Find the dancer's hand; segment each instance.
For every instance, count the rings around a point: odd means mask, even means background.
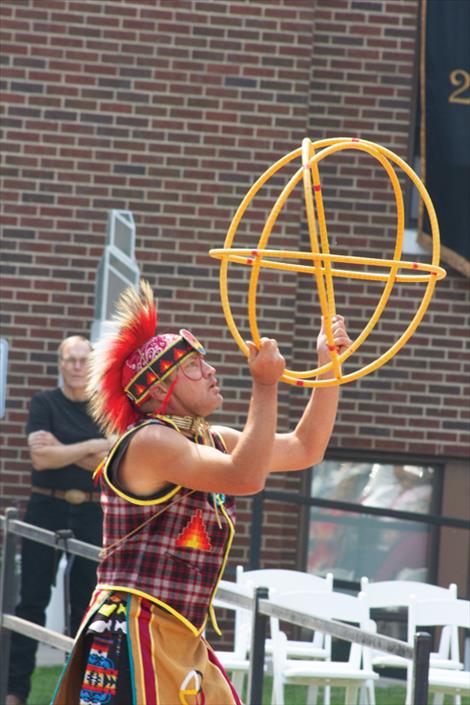
[[[332,331],[337,353],[340,354],[349,348],[352,342],[346,330],[344,317],[340,315],[336,315],[331,319]],[[322,323],[320,332],[317,339],[317,347],[318,361],[320,366],[330,362],[332,353],[328,347],[328,342],[325,329],[325,324],[322,316]]]
[[[263,385],[273,385],[277,383],[284,372],[285,366],[285,359],[279,351],[277,341],[269,338],[262,338],[259,350],[253,341],[246,341],[248,346],[249,352],[248,360],[250,371],[254,381]]]

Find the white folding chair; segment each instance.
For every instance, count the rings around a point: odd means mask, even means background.
[[[457,586],[453,582],[448,588],[415,581],[403,581],[399,580],[371,582],[364,576],[361,580],[361,590],[367,601],[369,610],[378,608],[391,609],[398,607],[406,607],[409,625],[409,608],[412,601],[435,600],[457,600]],[[464,666],[455,655],[458,651],[458,643],[456,649],[457,630],[450,627],[443,628],[437,652],[431,652],[430,658],[431,668],[446,668],[458,670]],[[389,667],[406,669],[407,673],[406,686],[407,691],[406,702],[409,703],[411,698],[412,679],[411,663],[407,659],[391,654],[375,652],[372,655],[372,668],[380,668]],[[408,638],[409,644],[413,645],[414,636],[409,634]]]
[[[230,675],[232,684],[237,691],[242,694],[245,678],[248,674],[250,662],[248,657],[249,653],[251,625],[252,612],[220,598],[216,594],[214,600],[214,607],[218,607],[234,611],[235,615],[234,624],[234,633],[233,650],[215,650],[216,655],[221,664]],[[220,587],[229,587],[231,591],[244,596],[252,597],[252,589],[245,587],[236,583],[220,580]]]
[[[411,644],[418,627],[437,626],[447,627],[455,637],[451,642],[451,661],[460,663],[458,629],[465,629],[470,630],[470,601],[458,599],[450,600],[412,600],[409,607],[408,628],[408,640]],[[470,671],[457,670],[453,667],[443,667],[435,668],[432,663],[429,673],[429,692],[437,694],[434,700],[434,705],[444,703],[444,694],[452,694],[456,705],[461,702],[461,695],[470,695]],[[407,703],[411,701],[411,689],[407,687]]]
[[[364,702],[373,705],[374,699],[373,689],[364,687],[375,681],[379,676],[371,669],[369,650],[356,643],[351,643],[348,661],[322,661],[310,659],[304,660],[289,658],[287,651],[288,642],[285,634],[279,629],[279,619],[271,618],[271,627],[273,658],[273,680],[272,705],[285,705],[284,690],[287,684],[309,685],[308,705],[316,705],[319,687],[324,686],[329,691],[332,686],[345,687],[345,704],[356,705],[360,693],[364,694]],[[357,597],[335,592],[313,592],[309,591],[284,594],[276,594],[270,599],[273,604],[323,618],[339,620],[356,624],[363,630],[371,631],[372,625],[369,619],[367,604],[361,596]]]
[[[453,583],[447,588],[414,581],[387,581],[371,583],[364,576],[361,580],[361,590],[368,602],[369,610],[378,608],[391,609],[398,607],[404,607],[408,609],[412,600],[447,600],[457,599],[457,586]],[[451,649],[452,635],[450,629],[443,629],[438,651],[431,654],[431,665],[438,668],[440,667],[453,668],[457,670],[463,668],[462,663],[449,656]],[[405,667],[407,663],[406,659],[389,654],[374,654],[372,658],[372,666],[389,667]],[[454,641],[456,633],[454,629]]]
[[[291,592],[305,591],[316,592],[332,592],[334,575],[330,573],[323,577],[300,571],[281,569],[265,569],[245,571],[242,566],[237,566],[237,584],[253,590],[257,587],[268,587],[270,599],[279,594],[287,594]],[[315,631],[311,640],[287,640],[287,652],[290,658],[314,658],[323,660],[330,658],[331,648],[331,636]],[[267,656],[272,655],[272,646],[271,639],[266,639],[265,650]]]
[[[317,592],[333,590],[333,574],[328,574],[325,578],[299,571],[280,569],[263,569],[251,571],[244,571],[243,566],[238,565],[236,573],[237,583],[228,583],[222,580],[220,586],[228,585],[242,594],[252,596],[256,587],[269,587],[270,595],[282,592],[288,592],[300,589],[306,589]],[[251,641],[252,613],[220,599],[216,596],[213,605],[235,611],[233,650],[216,650],[216,655],[225,669],[230,674],[233,685],[238,692],[242,692],[245,678],[249,670],[249,656]],[[331,641],[330,636],[315,632],[311,641],[289,640],[288,645],[288,652],[290,656],[298,658],[307,658],[328,659],[331,649]],[[272,641],[268,638],[265,643],[267,666],[271,665],[269,661],[272,654]]]

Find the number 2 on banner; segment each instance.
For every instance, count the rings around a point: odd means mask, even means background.
[[[470,105],[470,96],[465,97],[460,95],[465,91],[470,90],[470,73],[463,69],[454,69],[449,76],[450,82],[457,87],[449,96],[449,102]]]

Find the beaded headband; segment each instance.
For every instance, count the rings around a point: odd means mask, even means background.
[[[150,346],[156,353],[130,380],[124,387],[124,392],[135,404],[140,405],[147,399],[148,392],[153,385],[165,380],[169,374],[185,361],[191,355],[195,353],[205,355],[205,349],[190,331],[181,328],[179,335],[169,334],[154,337],[144,345],[148,350]],[[126,362],[127,367],[131,365],[136,353],[133,354]],[[138,355],[142,352],[139,348]]]

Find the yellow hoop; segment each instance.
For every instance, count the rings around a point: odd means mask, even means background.
[[[339,355],[333,351],[331,362],[318,368],[301,372],[286,369],[281,379],[290,384],[309,387],[323,387],[347,383],[366,375],[382,366],[396,354],[416,330],[430,302],[436,281],[446,276],[445,270],[439,266],[439,229],[433,205],[424,185],[412,169],[393,152],[375,143],[360,139],[333,138],[312,142],[306,137],[301,147],[286,155],[270,167],[252,186],[242,201],[230,225],[223,248],[210,250],[209,255],[221,260],[220,277],[220,288],[222,305],[228,326],[237,344],[247,357],[248,349],[235,324],[229,302],[227,275],[229,262],[252,266],[247,300],[251,337],[258,346],[261,338],[256,319],[256,291],[261,267],[270,269],[285,270],[313,274],[316,280],[321,312],[325,322],[325,330],[329,346],[334,349],[331,319],[335,312],[333,277],[341,277],[386,282],[382,295],[369,322],[347,351]],[[389,177],[393,187],[397,211],[397,233],[393,259],[381,259],[330,254],[318,167],[320,161],[336,152],[352,148],[370,154],[383,166]],[[357,350],[374,328],[390,296],[394,283],[427,282],[426,290],[417,312],[404,333],[381,357],[361,369],[347,375],[342,375],[341,364]],[[427,210],[432,230],[432,263],[428,264],[400,260],[403,245],[404,223],[403,194],[390,160],[399,166],[416,186]],[[248,206],[259,190],[277,171],[298,156],[302,156],[302,165],[290,179],[276,201],[267,219],[257,246],[252,249],[231,248],[240,222]],[[288,197],[301,178],[303,182],[311,252],[297,252],[266,249],[273,226]],[[386,268],[388,272],[368,272],[333,268],[334,263]],[[321,380],[309,379],[333,369],[336,378]],[[280,262],[278,260],[308,260],[311,264]],[[312,191],[314,193],[320,239],[319,244]],[[425,273],[419,274],[399,274],[402,269]]]

